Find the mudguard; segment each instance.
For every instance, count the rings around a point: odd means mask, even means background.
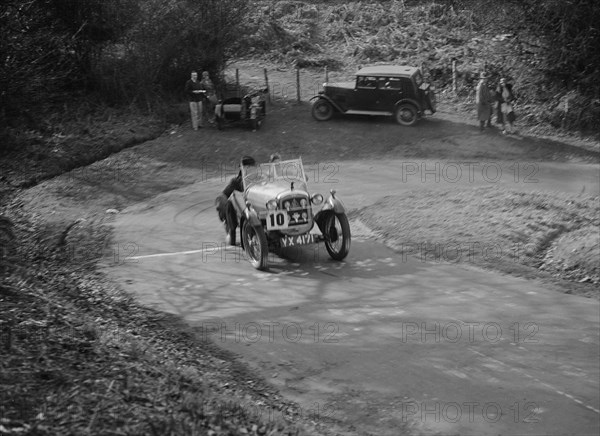
[[[243,213],[244,215],[244,219],[240,221],[242,222],[249,221],[252,226],[257,226],[262,227],[262,224],[260,219],[258,216],[257,212],[251,206],[245,208]]]
[[[332,194],[325,201],[323,206],[321,210],[314,216],[314,220],[317,224],[321,232],[324,233],[323,226],[328,215],[333,213],[334,214],[345,214],[346,212],[343,203]]]
[[[321,99],[323,99],[330,103],[335,109],[342,113],[347,112],[343,109],[329,97],[327,95],[323,94],[319,94],[319,95],[312,97],[309,101]]]
[[[397,101],[395,104],[395,108],[402,104],[410,104],[414,106],[417,110],[420,114],[421,113],[423,112],[423,108],[421,106],[416,100],[412,99],[404,99]]]
[[[335,197],[335,194],[331,194],[325,201],[320,213],[325,211],[332,210],[335,214],[342,213],[346,213],[345,208],[342,202],[342,201]]]

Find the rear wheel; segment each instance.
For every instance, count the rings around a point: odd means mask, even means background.
[[[330,256],[335,260],[341,261],[348,255],[351,243],[351,236],[349,223],[346,215],[342,213],[340,214],[331,213],[326,219],[325,224],[325,246]]]
[[[325,99],[321,98],[314,103],[312,109],[312,116],[318,121],[326,121],[332,118],[334,110],[332,105]]]
[[[397,123],[405,126],[412,126],[416,124],[418,120],[418,114],[417,110],[415,106],[411,104],[402,104],[397,107],[396,111],[395,116]]]
[[[268,244],[266,236],[262,227],[254,226],[247,221],[243,224],[242,233],[242,238],[245,252],[248,259],[254,268],[262,270],[267,269],[268,251]]]

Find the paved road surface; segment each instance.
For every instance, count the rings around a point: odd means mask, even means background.
[[[120,246],[118,257],[107,259],[107,271],[126,289],[136,294],[143,303],[184,317],[190,324],[205,327],[213,341],[237,353],[308,412],[322,420],[341,420],[358,431],[388,436],[411,432],[471,435],[557,435],[561,434],[596,435],[599,431],[599,302],[550,291],[541,283],[453,264],[425,263],[413,257],[399,254],[372,239],[359,222],[352,222],[353,237],[351,253],[343,264],[331,261],[323,247],[305,247],[270,256],[272,267],[269,272],[257,272],[246,262],[239,248],[224,247],[224,235],[215,217],[213,198],[225,181],[212,179],[164,194],[122,212],[115,223],[115,243]],[[345,162],[334,170],[322,163],[313,187],[326,191],[334,186],[350,209],[371,203],[390,192],[381,192],[381,180],[393,180],[399,191],[426,188],[449,189],[448,180],[437,181],[431,171],[423,180],[421,170],[435,168],[435,161],[401,162]],[[495,183],[524,190],[598,193],[598,173],[594,166],[562,164],[535,164],[535,182],[525,183],[522,173],[515,179],[513,163],[501,164],[502,176]],[[475,170],[471,180],[466,172],[451,186],[485,186],[491,183]]]

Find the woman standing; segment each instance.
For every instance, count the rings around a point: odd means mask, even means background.
[[[210,124],[214,123],[215,119],[215,106],[217,102],[216,91],[215,87],[209,75],[208,71],[204,71],[202,74],[202,78],[201,83],[206,91],[205,97],[206,99],[206,106],[205,110]]]
[[[516,118],[514,111],[514,97],[512,85],[508,83],[505,78],[501,78],[498,86],[496,90],[496,98],[498,103],[497,108],[497,120],[499,124],[502,124],[503,128],[502,133],[505,134],[509,133],[510,134],[516,133],[514,125]]]

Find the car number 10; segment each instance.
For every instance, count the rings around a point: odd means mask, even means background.
[[[289,219],[288,215],[286,211],[274,211],[268,213],[267,220],[267,230],[275,230],[280,229],[287,228],[289,224]]]

